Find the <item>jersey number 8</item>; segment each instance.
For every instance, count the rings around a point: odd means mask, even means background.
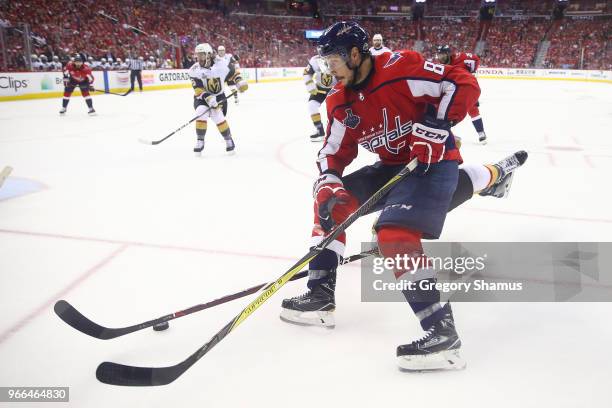
[[[440,64],[436,64],[432,62],[428,61],[425,61],[424,66],[425,70],[433,72],[437,74],[442,75],[444,74],[444,65]]]

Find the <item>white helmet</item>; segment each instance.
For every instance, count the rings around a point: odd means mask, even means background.
[[[221,56],[223,56],[224,55],[226,50],[224,46],[223,45],[219,45],[217,49],[217,53]]]
[[[382,42],[383,40],[383,38],[381,34],[375,34],[373,37],[373,39],[374,41],[379,40]]]
[[[101,58],[101,62],[106,62],[106,58]]]
[[[198,44],[195,48],[195,52],[196,54],[201,53],[208,53],[212,54],[213,52],[213,50],[210,44],[206,43],[200,43],[202,44]]]
[[[141,61],[142,61],[145,59],[141,56],[140,56],[137,58]]]
[[[154,57],[153,56],[149,56],[149,60],[152,61],[154,61]]]

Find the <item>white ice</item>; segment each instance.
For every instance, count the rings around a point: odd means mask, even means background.
[[[320,145],[307,140],[313,129],[306,107],[307,93],[300,82],[252,85],[237,106],[230,102],[229,122],[237,145],[237,155],[226,157],[222,138],[211,125],[203,158],[193,157],[194,129],[189,127],[157,147],[138,144],[137,137],[158,139],[193,117],[191,90],[136,93],[126,97],[94,96],[97,117],[88,117],[83,99],[73,96],[66,117],[59,117],[60,99],[0,103],[0,167],[10,165],[15,169],[6,183],[34,179],[46,187],[40,191],[0,202],[0,386],[70,386],[71,407],[276,407],[349,406],[558,407],[603,406],[610,402],[612,328],[610,303],[455,303],[454,312],[468,366],[465,371],[406,375],[395,368],[395,347],[423,334],[406,303],[360,303],[359,266],[342,267],[339,277],[335,331],[282,324],[278,317],[281,299],[303,292],[304,280],[287,285],[186,373],[168,387],[124,388],[100,384],[93,373],[102,360],[147,366],[176,364],[197,349],[248,303],[247,298],[176,320],[165,333],[146,330],[106,342],[87,337],[64,324],[53,314],[53,303],[62,297],[102,325],[114,327],[138,323],[278,277],[306,252],[312,219],[311,185],[316,174],[315,155]],[[517,174],[509,200],[476,197],[448,216],[442,239],[452,241],[609,241],[612,223],[609,170],[612,166],[612,95],[610,85],[549,81],[482,80],[481,109],[490,144],[481,147],[469,119],[458,127],[466,162],[493,162],[521,148],[530,151],[529,161]],[[370,238],[371,215],[350,228],[348,253],[358,252],[360,242]],[[351,169],[374,161],[373,155],[363,151]]]

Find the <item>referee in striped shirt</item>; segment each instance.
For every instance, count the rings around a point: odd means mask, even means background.
[[[138,59],[135,58],[130,60],[129,64],[130,74],[130,80],[131,86],[130,91],[134,91],[135,79],[137,79],[141,93],[143,89],[142,82],[142,71],[144,68],[144,62],[143,57],[138,57]]]

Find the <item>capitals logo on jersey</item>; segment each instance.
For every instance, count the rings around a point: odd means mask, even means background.
[[[394,123],[395,127],[390,130],[387,110],[387,108],[382,108],[383,123],[378,125],[379,129],[373,128],[369,129],[372,133],[366,135],[366,130],[361,132],[365,135],[359,140],[359,144],[370,152],[376,152],[377,148],[384,147],[390,153],[395,154],[399,154],[401,149],[405,147],[407,143],[407,135],[411,133],[413,125],[413,121],[402,122],[399,115],[394,117]]]
[[[387,68],[391,66],[397,62],[402,58],[402,55],[398,52],[394,52],[387,62],[384,66],[384,68]]]

